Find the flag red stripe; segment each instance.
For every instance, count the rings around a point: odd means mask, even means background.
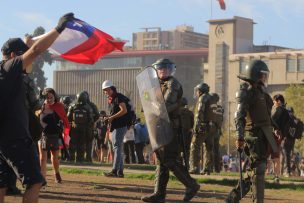
[[[103,56],[115,50],[119,50],[123,51],[123,47],[125,43],[120,41],[118,42],[114,41],[113,37],[97,29],[96,28],[93,34],[88,40],[74,48],[63,54],[60,56],[64,59],[79,63],[89,64],[93,64],[97,61]]]

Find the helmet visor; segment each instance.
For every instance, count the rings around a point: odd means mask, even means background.
[[[260,78],[261,84],[262,82],[264,86],[267,87],[268,85],[269,72],[267,71],[260,71]]]
[[[170,75],[174,75],[176,67],[175,64],[169,63],[163,63],[159,64],[156,64],[152,66],[157,70],[167,69],[170,73]]]

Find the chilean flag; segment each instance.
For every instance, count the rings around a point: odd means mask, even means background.
[[[123,47],[126,41],[122,41],[116,40],[110,35],[90,25],[85,22],[78,19],[68,22],[64,30],[54,42],[49,49],[51,53],[59,56],[67,60],[79,63],[88,64],[93,64],[99,60],[103,56],[115,50],[123,51]]]

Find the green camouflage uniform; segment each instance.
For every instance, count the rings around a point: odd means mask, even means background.
[[[263,90],[263,86],[258,85],[257,87],[250,86],[249,83],[242,83],[236,97],[238,107],[235,116],[236,132],[239,139],[245,139],[245,144],[244,151],[249,159],[247,170],[244,179],[242,189],[242,196],[245,196],[251,188],[253,203],[260,203],[264,202],[264,193],[265,183],[264,176],[266,167],[267,155],[267,151],[269,143],[274,151],[278,151],[277,146],[272,134],[271,117],[271,110],[273,103],[271,97]],[[240,198],[240,183],[237,187],[230,192],[227,202],[232,203],[239,202]]]
[[[88,131],[87,137],[85,137],[85,149],[86,154],[85,157],[85,161],[90,162],[92,162],[92,156],[91,158],[92,150],[92,143],[94,136],[94,124],[99,118],[99,112],[97,107],[93,102],[89,101],[88,100],[88,104],[92,110],[92,119],[88,126],[86,127],[88,127],[87,131]]]
[[[191,144],[190,155],[190,172],[196,174],[200,173],[200,168],[201,152],[204,142],[206,146],[206,152],[204,152],[205,156],[204,157],[204,171],[210,173],[212,164],[213,149],[214,141],[215,124],[211,122],[207,115],[210,110],[210,105],[209,105],[211,97],[209,93],[203,93],[198,99],[196,106],[194,120],[193,135]]]
[[[147,197],[143,198],[146,202],[148,198],[150,203],[155,201],[150,199],[157,199],[164,199],[166,195],[166,190],[167,184],[169,180],[169,171],[172,171],[179,181],[183,183],[186,187],[186,195],[190,192],[197,191],[199,187],[195,180],[191,178],[186,168],[182,163],[182,160],[180,156],[180,149],[178,140],[178,136],[180,128],[180,108],[182,96],[183,93],[181,84],[173,77],[169,77],[165,80],[160,80],[160,83],[166,106],[172,126],[175,135],[170,143],[166,145],[155,151],[158,161],[156,172],[155,189],[153,194]]]

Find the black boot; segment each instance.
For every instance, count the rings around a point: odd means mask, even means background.
[[[140,199],[145,202],[160,203],[164,203],[165,201],[166,193],[166,189],[169,178],[169,171],[167,167],[161,166],[157,166],[156,173],[155,184],[154,193],[149,195],[144,196]]]
[[[109,177],[117,177],[117,171],[113,169],[109,172],[104,172],[104,176]]]
[[[229,194],[227,198],[225,199],[225,203],[239,203],[241,198],[240,199],[240,194],[238,190],[237,189],[233,189]]]
[[[181,183],[183,183],[186,187],[186,191],[184,196],[183,201],[189,201],[196,195],[200,188],[200,186],[190,175],[184,166],[177,164],[173,169],[173,173]]]

